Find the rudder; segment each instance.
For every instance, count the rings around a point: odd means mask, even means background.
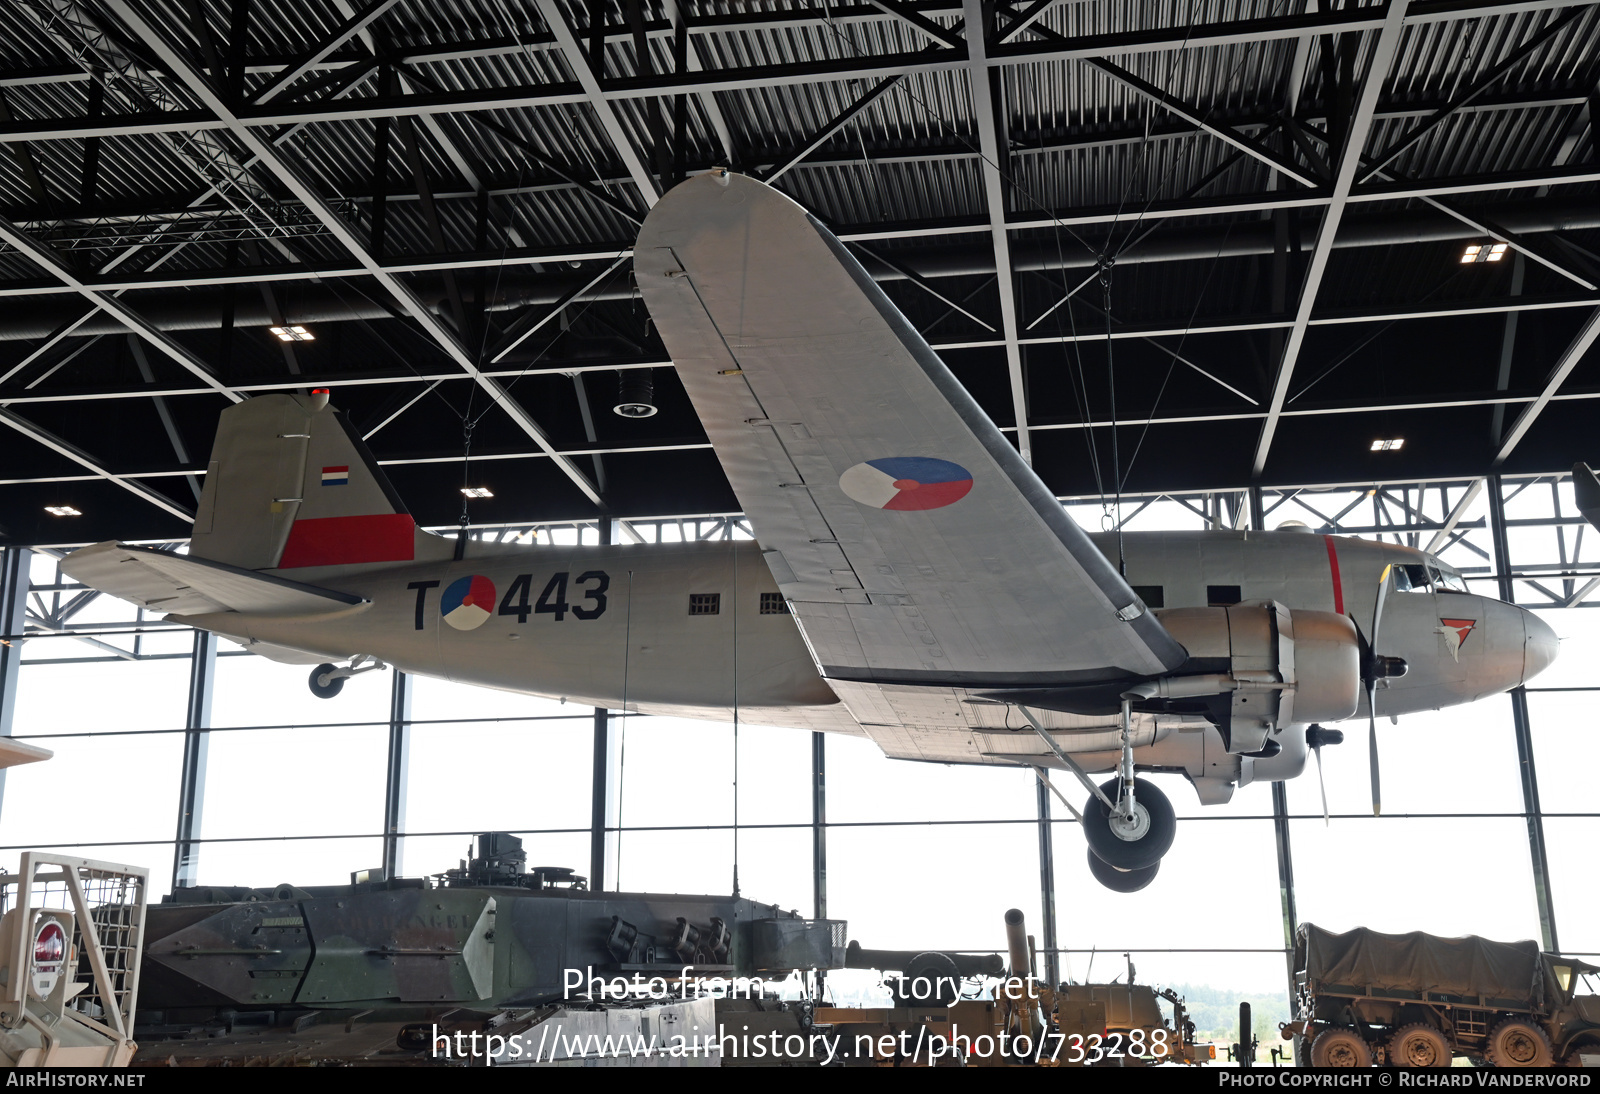
[[[395,491],[343,414],[319,396],[275,394],[255,397],[225,410],[221,415],[191,540],[190,555],[250,569],[287,569],[410,561],[416,557],[418,529]]]

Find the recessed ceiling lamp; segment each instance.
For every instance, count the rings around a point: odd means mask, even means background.
[[[270,332],[284,342],[308,341],[315,340],[314,336],[307,328],[297,325],[291,326],[272,326],[268,328]]]
[[[69,505],[60,505],[58,506],[46,506],[45,511],[53,516],[62,517],[74,517],[82,515],[80,511]]]
[[[1404,438],[1395,438],[1391,439],[1379,439],[1371,442],[1370,451],[1376,452],[1383,451],[1397,451],[1401,449],[1404,443]]]
[[[462,487],[461,492],[466,498],[477,499],[491,498],[495,495],[487,488],[483,487]]]
[[[1490,245],[1470,245],[1466,248],[1460,261],[1463,265],[1479,262],[1496,262],[1501,261],[1509,246],[1504,242]]]

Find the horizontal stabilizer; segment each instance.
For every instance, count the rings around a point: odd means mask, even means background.
[[[163,614],[192,616],[226,612],[247,613],[278,617],[324,615],[364,604],[362,597],[246,570],[222,563],[108,541],[81,549],[63,559],[62,571],[89,586]]]

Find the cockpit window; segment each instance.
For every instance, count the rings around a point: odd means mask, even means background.
[[[1429,562],[1424,564],[1404,564],[1395,566],[1395,590],[1403,592],[1425,592],[1446,590],[1464,592],[1468,591],[1461,575],[1436,563]]]
[[[1428,591],[1431,583],[1427,566],[1420,564],[1406,564],[1397,566],[1395,572],[1397,591],[1411,591],[1424,592]]]

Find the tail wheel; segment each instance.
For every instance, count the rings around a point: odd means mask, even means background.
[[[1090,851],[1103,862],[1120,870],[1135,871],[1154,866],[1171,847],[1176,831],[1175,813],[1169,800],[1157,787],[1144,779],[1135,779],[1135,814],[1132,822],[1115,815],[1097,796],[1090,798],[1083,811],[1083,824]],[[1115,779],[1102,784],[1101,790],[1114,801],[1118,798],[1119,782]]]
[[[1153,881],[1159,870],[1160,863],[1136,870],[1123,870],[1105,863],[1090,849],[1088,853],[1089,868],[1094,878],[1107,888],[1119,893],[1129,893],[1141,890]]]
[[[336,677],[323,682],[324,675],[333,672],[337,666],[329,663],[317,665],[312,671],[309,678],[309,688],[315,696],[326,699],[333,698],[341,692],[345,682],[345,677]]]
[[[1325,1030],[1316,1037],[1311,1047],[1311,1062],[1313,1067],[1372,1067],[1372,1054],[1370,1046],[1359,1034],[1350,1029],[1334,1028]]]
[[[1504,1068],[1529,1067],[1548,1067],[1553,1065],[1554,1057],[1553,1047],[1545,1031],[1532,1021],[1521,1018],[1509,1018],[1496,1025],[1489,1035],[1486,1054],[1493,1066]]]
[[[1414,1068],[1450,1067],[1453,1055],[1450,1045],[1442,1033],[1426,1023],[1415,1023],[1403,1027],[1396,1032],[1388,1043],[1388,1061],[1391,1066]]]

